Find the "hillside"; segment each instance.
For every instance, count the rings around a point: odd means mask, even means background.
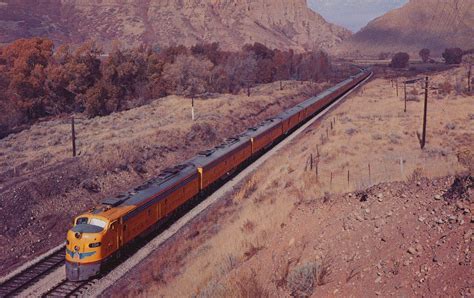
[[[270,47],[302,49],[331,48],[350,35],[349,30],[327,23],[320,15],[309,9],[305,0],[192,0],[178,1],[156,0],[106,0],[102,1],[82,0],[47,0],[41,1],[27,0],[21,1],[7,0],[0,3],[0,43],[6,43],[18,38],[37,36],[48,36],[57,43],[68,42],[79,42],[89,39],[94,39],[106,46],[117,40],[127,46],[145,43],[161,46],[166,46],[176,44],[193,45],[199,42],[220,42],[223,48],[236,49],[247,43],[260,42]]]
[[[462,296],[472,292],[473,196],[471,175],[455,183],[454,175],[473,171],[472,155],[473,131],[472,97],[453,91],[445,93],[435,90],[430,92],[428,135],[426,149],[421,151],[415,132],[420,129],[423,106],[420,95],[411,97],[407,112],[403,113],[403,100],[396,93],[389,79],[379,77],[366,84],[339,106],[308,128],[243,180],[240,186],[222,196],[221,200],[197,217],[105,292],[102,296],[155,297],[418,297],[440,293],[444,296]],[[450,83],[465,74],[466,69],[459,68],[432,75],[429,80],[433,86]],[[312,155],[314,159],[313,169],[309,162]]]
[[[37,123],[28,129],[0,140],[0,257],[0,276],[12,267],[29,260],[21,257],[38,254],[64,241],[64,236],[72,218],[106,198],[128,190],[156,176],[161,170],[179,163],[202,151],[218,144],[225,138],[233,136],[327,88],[326,84],[317,85],[307,82],[283,81],[284,90],[280,90],[278,82],[255,87],[250,98],[244,92],[234,95],[216,95],[209,98],[195,100],[196,121],[191,121],[190,99],[179,96],[170,96],[156,100],[148,105],[102,117],[83,119],[77,114],[76,129],[78,158],[71,158],[70,125],[68,119],[54,119]],[[15,255],[10,254],[10,247],[15,247]]]
[[[391,11],[384,15],[372,21],[365,27],[344,42],[339,49],[339,54],[356,53],[373,55],[382,52],[389,52],[406,51],[414,53],[425,47],[438,54],[448,47],[460,47],[464,49],[474,48],[474,0],[411,0],[405,6]]]

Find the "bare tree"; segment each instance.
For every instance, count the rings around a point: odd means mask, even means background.
[[[172,90],[168,93],[174,93],[188,97],[193,98],[207,91],[210,74],[213,66],[211,62],[207,60],[202,60],[192,56],[178,55],[174,63],[165,65],[163,73],[163,78],[167,83],[167,87]]]
[[[257,62],[253,55],[247,55],[242,61],[242,63],[240,69],[241,81],[245,83],[247,90],[247,94],[249,98],[250,96],[250,88],[255,84],[256,78],[256,70]]]

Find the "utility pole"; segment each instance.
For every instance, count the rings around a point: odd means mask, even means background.
[[[407,95],[406,80],[404,83],[404,105],[405,103],[404,109],[405,114],[407,111]]]
[[[76,157],[76,143],[75,126],[75,122],[74,115],[71,119],[71,125],[72,141],[73,157]]]
[[[421,149],[424,149],[426,141],[426,131],[427,113],[428,94],[428,75],[425,79],[425,92],[424,107],[423,124],[423,128],[421,144]]]

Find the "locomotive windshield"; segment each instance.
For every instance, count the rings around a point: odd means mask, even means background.
[[[104,228],[107,226],[107,222],[106,222],[103,220],[97,218],[93,218],[81,217],[76,220],[76,225],[87,224],[99,227],[103,229]]]
[[[89,219],[86,217],[80,217],[82,218],[78,218],[76,221],[76,225],[83,224],[87,224]]]

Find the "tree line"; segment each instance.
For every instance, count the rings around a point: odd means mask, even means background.
[[[331,64],[327,54],[320,51],[297,53],[291,50],[283,51],[269,48],[259,43],[243,46],[242,50],[233,52],[221,50],[218,43],[196,45],[192,47],[174,46],[163,48],[151,47],[142,45],[135,48],[125,49],[116,46],[107,55],[93,42],[88,42],[79,46],[63,45],[56,47],[51,40],[43,38],[19,39],[0,48],[0,137],[19,125],[32,122],[41,117],[77,112],[82,112],[90,117],[101,116],[131,108],[145,103],[153,99],[173,94],[193,97],[209,93],[237,93],[244,89],[249,96],[253,85],[283,80],[319,81],[327,79],[331,71]]]
[[[474,50],[464,51],[460,48],[446,48],[442,55],[443,58],[446,64],[460,64],[462,61],[464,55],[471,54]],[[404,68],[408,67],[409,62],[410,58],[409,54],[404,52],[399,52],[394,54],[391,60],[390,66],[394,68]],[[434,61],[430,56],[431,52],[428,48],[424,48],[419,51],[419,55],[421,59],[425,63],[435,63],[435,59]],[[388,53],[383,53],[385,52],[379,54],[379,59],[383,60],[388,58],[391,55]]]

